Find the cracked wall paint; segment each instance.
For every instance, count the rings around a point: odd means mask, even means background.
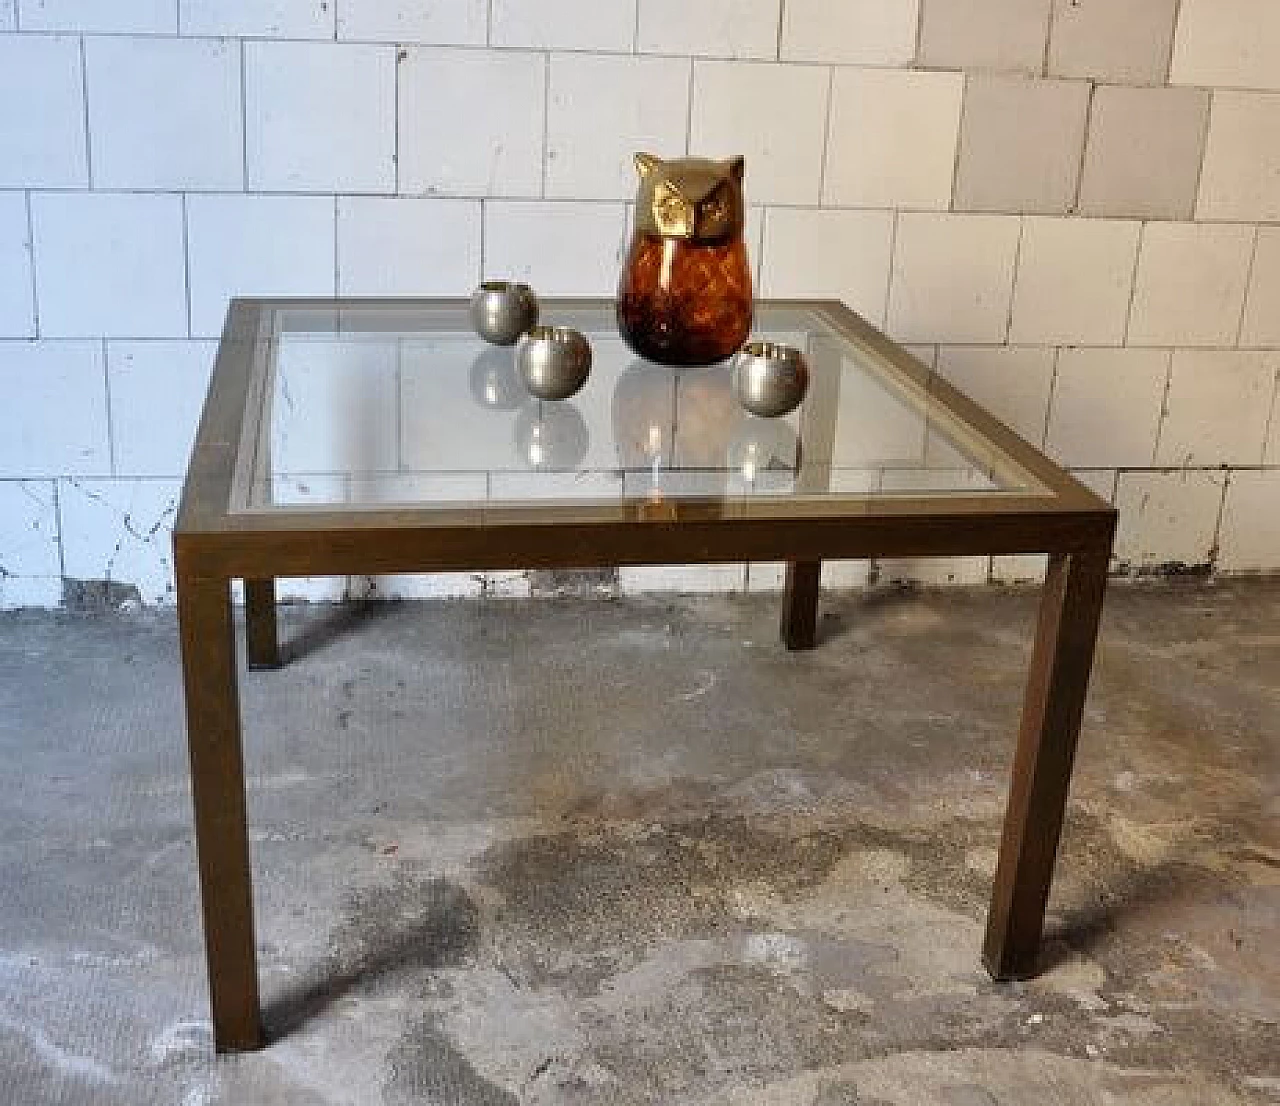
[[[181,491],[178,480],[91,480],[70,479],[59,481],[63,542],[64,572],[68,578],[136,586],[140,600],[149,603],[167,603],[173,601],[172,554],[172,531]]]

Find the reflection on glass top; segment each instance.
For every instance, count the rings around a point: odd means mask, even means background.
[[[558,307],[545,303],[542,319],[581,328],[593,345],[593,368],[584,389],[566,402],[534,401],[515,371],[513,348],[490,346],[471,332],[464,309],[444,305],[276,311],[268,341],[261,343],[259,421],[253,424],[246,510],[286,507],[467,507],[537,502],[850,497],[996,494],[1039,490],[1035,480],[951,414],[923,385],[816,314],[799,308],[759,306],[753,336],[797,346],[806,353],[812,374],[808,395],[796,412],[779,419],[760,419],[745,412],[734,399],[728,366],[675,369],[639,360],[620,340],[608,305]]]

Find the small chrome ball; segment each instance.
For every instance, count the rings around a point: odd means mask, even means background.
[[[545,400],[563,400],[577,393],[587,380],[592,362],[592,350],[587,338],[573,328],[537,325],[518,338],[515,353],[516,367],[529,392],[535,397]]]
[[[472,324],[477,333],[487,341],[499,345],[512,345],[518,337],[536,324],[538,315],[538,301],[529,285],[504,281],[486,281],[477,288],[470,299],[470,315]]]
[[[806,394],[809,378],[809,368],[804,354],[794,347],[769,341],[752,341],[743,346],[731,361],[734,393],[740,404],[752,414],[765,418],[772,418],[787,414],[798,406]]]

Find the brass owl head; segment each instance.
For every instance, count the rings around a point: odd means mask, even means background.
[[[636,153],[635,164],[640,178],[636,201],[635,225],[637,231],[666,238],[684,239],[704,243],[720,242],[741,235],[744,218],[743,180],[744,158],[739,156],[725,160],[694,158],[664,160],[652,154]]]

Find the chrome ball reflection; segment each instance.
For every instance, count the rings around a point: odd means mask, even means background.
[[[502,281],[486,281],[475,290],[470,301],[470,316],[473,327],[482,338],[494,344],[508,346],[516,342],[520,335],[535,325],[538,317],[538,301],[532,289],[527,284]]]
[[[589,431],[583,416],[573,404],[544,403],[530,399],[518,412],[515,423],[516,450],[520,458],[529,468],[540,471],[574,471],[586,456],[590,443]]]
[[[512,351],[507,348],[489,347],[478,355],[472,364],[469,375],[469,384],[472,395],[478,405],[491,410],[514,411],[529,398],[515,367]]]
[[[797,434],[786,422],[749,415],[743,415],[728,448],[726,457],[728,468],[750,483],[766,472],[775,474],[788,473],[794,476],[799,467],[800,447]]]
[[[769,341],[752,341],[743,346],[731,361],[734,392],[739,403],[749,412],[763,418],[772,418],[787,414],[798,406],[806,394],[809,378],[809,368],[804,354],[794,347]]]
[[[535,397],[546,400],[562,400],[574,395],[586,382],[592,363],[592,349],[583,333],[571,328],[555,326],[534,326],[517,340],[515,355],[517,369],[528,391]]]

